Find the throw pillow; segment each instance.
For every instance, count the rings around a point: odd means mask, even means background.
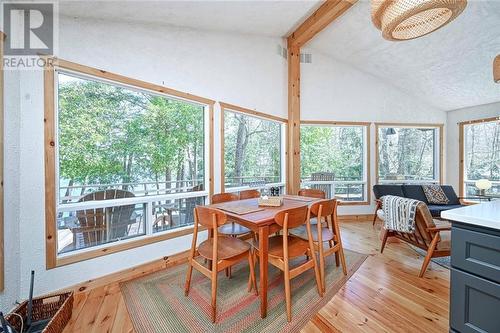
[[[422,185],[422,188],[429,204],[432,204],[445,205],[449,203],[449,200],[440,185]]]

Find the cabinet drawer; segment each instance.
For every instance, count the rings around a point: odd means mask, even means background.
[[[453,227],[451,235],[452,239],[451,262],[452,266],[499,283],[500,283],[500,237],[494,235]]]
[[[450,307],[450,325],[452,329],[462,333],[483,332],[497,333],[500,332],[500,285],[498,284],[452,268],[451,272]]]

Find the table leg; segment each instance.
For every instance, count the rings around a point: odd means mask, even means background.
[[[259,229],[259,262],[260,286],[261,308],[261,318],[265,318],[267,315],[267,297],[268,275],[268,246],[269,226],[264,226]]]

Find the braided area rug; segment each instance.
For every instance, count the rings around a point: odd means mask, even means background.
[[[210,311],[211,287],[210,280],[194,269],[189,296],[184,296],[184,287],[187,265],[180,265],[133,280],[121,284],[121,289],[131,319],[137,333],[226,332],[298,332],[338,291],[368,256],[344,249],[348,273],[347,277],[343,275],[341,266],[336,267],[334,256],[327,257],[326,268],[326,291],[323,298],[318,295],[313,270],[309,270],[293,279],[291,283],[292,305],[292,321],[287,323],[283,278],[283,273],[269,264],[268,301],[268,315],[265,319],[260,319],[260,298],[252,292],[247,292],[247,284],[249,271],[247,262],[243,262],[233,267],[231,280],[227,278],[223,272],[218,273],[217,318],[215,325],[210,321]],[[258,267],[256,272],[258,280]]]

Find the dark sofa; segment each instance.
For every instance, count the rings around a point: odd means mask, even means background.
[[[429,204],[427,200],[421,185],[399,185],[379,184],[373,186],[373,191],[376,199],[378,199],[385,195],[391,195],[404,197],[418,200],[424,202],[428,207],[433,217],[440,217],[441,212],[446,210],[463,207],[458,196],[451,185],[440,185],[449,200],[449,203],[445,205],[439,205]],[[379,205],[377,205],[377,209],[380,209]]]

